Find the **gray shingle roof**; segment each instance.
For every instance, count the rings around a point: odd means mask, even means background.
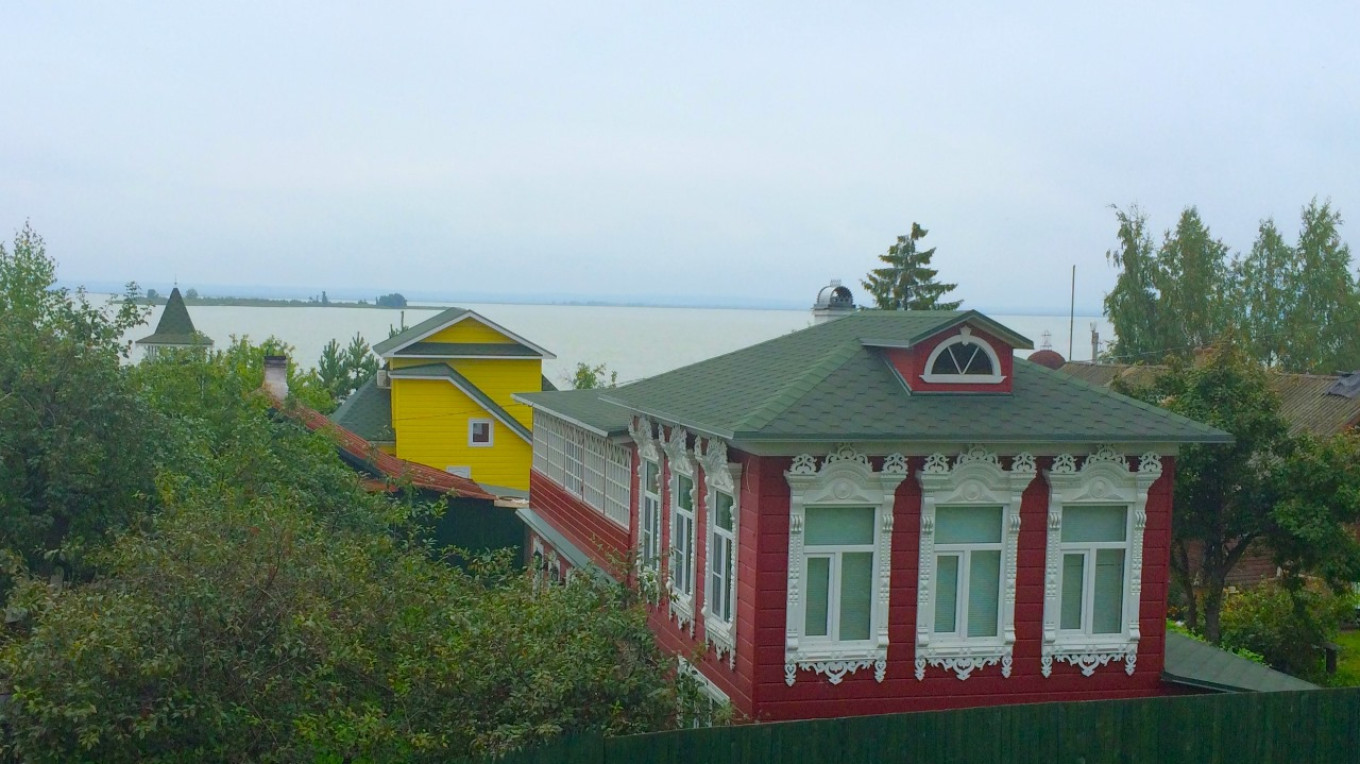
[[[617,435],[627,432],[631,414],[626,408],[601,400],[601,395],[612,391],[607,388],[603,389],[571,390],[518,394],[512,397],[536,408],[544,408],[563,418],[581,425],[604,436]]]
[[[136,341],[141,345],[182,345],[186,346],[199,345],[212,346],[213,340],[197,332],[179,290],[175,286],[170,294],[154,333]]]
[[[1175,632],[1168,631],[1166,635],[1166,647],[1164,667],[1165,678],[1173,682],[1222,691],[1245,691],[1268,692],[1319,689],[1315,685]]]
[[[381,355],[414,341],[454,321],[469,311],[465,308],[451,307],[387,339],[373,345],[372,350],[377,354]]]
[[[533,349],[518,343],[457,343],[421,341],[413,343],[396,351],[394,355],[399,357],[414,356],[447,358],[468,357],[503,357],[508,356],[530,358],[537,358],[541,355]]]
[[[391,424],[391,390],[377,387],[376,381],[371,379],[355,391],[330,415],[330,420],[370,442],[389,443],[396,441]]]
[[[973,311],[864,311],[602,393],[603,400],[728,439],[754,441],[915,440],[968,443],[1029,442],[1228,442],[1227,433],[1016,358],[1012,394],[911,394],[878,349],[864,343],[910,345],[967,320],[993,332],[994,323]],[[1004,329],[1011,341],[1025,339]]]

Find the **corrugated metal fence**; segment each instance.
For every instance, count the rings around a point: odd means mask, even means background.
[[[614,738],[582,737],[563,739],[545,747],[501,758],[502,764],[580,764],[797,762],[803,764],[861,762],[1154,762],[1158,764],[1217,762],[1248,764],[1271,762],[1360,762],[1360,688],[1294,692],[1225,694],[1129,700],[998,706],[965,710],[738,726],[667,732]]]

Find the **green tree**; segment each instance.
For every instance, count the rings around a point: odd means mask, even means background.
[[[329,394],[333,405],[337,404],[375,376],[378,369],[378,360],[372,353],[369,344],[357,332],[348,346],[343,349],[334,338],[324,347],[316,368],[320,383]]]
[[[1125,361],[1160,359],[1168,345],[1163,322],[1159,320],[1157,283],[1160,279],[1151,238],[1147,231],[1147,216],[1135,205],[1126,210],[1114,208],[1119,225],[1118,233],[1119,247],[1106,252],[1107,261],[1120,270],[1114,289],[1104,299],[1105,312],[1113,327],[1116,337],[1110,351],[1112,356]]]
[[[408,305],[405,297],[399,293],[391,293],[377,297],[375,303],[378,307],[393,308],[404,308]]]
[[[1239,288],[1238,300],[1235,306],[1253,356],[1269,367],[1279,366],[1284,356],[1289,341],[1287,327],[1300,287],[1295,251],[1282,237],[1272,219],[1261,221],[1256,239],[1249,255],[1234,262],[1235,280]]]
[[[34,570],[48,575],[61,567],[67,574],[84,571],[83,550],[133,521],[146,505],[145,496],[151,492],[153,442],[144,428],[145,408],[129,385],[121,360],[128,352],[120,336],[143,321],[145,310],[135,305],[136,287],[131,284],[123,303],[103,309],[90,305],[83,292],[54,288],[55,262],[47,256],[42,238],[27,225],[15,237],[12,251],[0,243],[0,378],[0,546]]]
[[[910,236],[899,236],[886,253],[877,257],[886,266],[871,270],[861,282],[873,298],[878,309],[891,310],[956,310],[963,301],[941,301],[943,296],[956,288],[957,284],[940,283],[936,281],[938,271],[929,267],[936,248],[918,251],[916,243],[929,233],[913,221]]]
[[[1153,271],[1154,283],[1158,296],[1156,313],[1167,352],[1185,354],[1209,346],[1227,328],[1230,303],[1228,271],[1229,248],[1221,241],[1213,237],[1193,205],[1183,211],[1175,229],[1167,232],[1156,259],[1157,265]]]
[[[566,379],[573,389],[591,389],[609,387],[615,387],[617,383],[617,371],[609,370],[604,363],[592,366],[584,362],[578,362],[573,375]]]
[[[146,295],[146,300],[154,302],[160,299],[161,296],[157,290],[153,288],[147,290]]]
[[[1323,443],[1289,437],[1286,424],[1278,412],[1279,402],[1262,367],[1234,342],[1226,340],[1215,345],[1197,364],[1178,359],[1147,388],[1125,391],[1195,420],[1219,427],[1233,435],[1234,443],[1185,446],[1177,460],[1171,560],[1172,576],[1187,595],[1187,623],[1216,644],[1221,637],[1220,620],[1228,574],[1254,544],[1266,544],[1283,570],[1294,575],[1324,575],[1339,585],[1360,576],[1360,556],[1346,526],[1360,516],[1360,464],[1347,466],[1346,459],[1360,456],[1349,436]]]
[[[1286,318],[1286,337],[1280,367],[1291,371],[1332,373],[1339,369],[1351,370],[1360,367],[1360,290],[1350,269],[1350,249],[1340,238],[1341,215],[1326,202],[1321,204],[1315,199],[1302,211],[1295,272],[1299,278],[1296,298]]]
[[[199,295],[198,291],[194,288],[189,288],[185,294],[185,298],[189,300],[195,300],[199,299]]]

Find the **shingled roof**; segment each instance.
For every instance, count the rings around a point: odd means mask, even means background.
[[[154,333],[135,342],[139,345],[165,345],[178,346],[213,345],[212,340],[196,331],[179,290],[176,286],[172,291],[163,310]]]
[[[1360,426],[1360,398],[1335,394],[1336,385],[1348,376],[1323,375],[1270,372],[1268,376],[1271,386],[1280,398],[1280,414],[1289,423],[1291,435],[1297,435],[1306,432],[1322,438]],[[1134,387],[1148,385],[1168,367],[1157,365],[1095,364],[1087,362],[1068,362],[1061,368],[1062,372],[1097,386],[1107,386],[1119,379]]]
[[[1231,441],[1228,433],[1016,358],[1012,394],[911,394],[884,356],[883,346],[907,347],[962,323],[971,323],[1024,348],[1028,341],[974,311],[864,311],[619,388],[601,391],[600,400],[698,431],[735,441],[913,441],[979,443],[1091,442],[1159,443]],[[570,404],[560,394],[544,393],[519,396],[526,402],[555,411]]]

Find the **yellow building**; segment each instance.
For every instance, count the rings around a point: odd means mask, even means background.
[[[352,394],[331,418],[395,456],[470,478],[490,490],[514,493],[527,492],[532,454],[531,409],[511,398],[515,394],[553,388],[542,374],[542,361],[556,356],[471,310],[453,307],[372,347],[385,362],[376,379]]]

